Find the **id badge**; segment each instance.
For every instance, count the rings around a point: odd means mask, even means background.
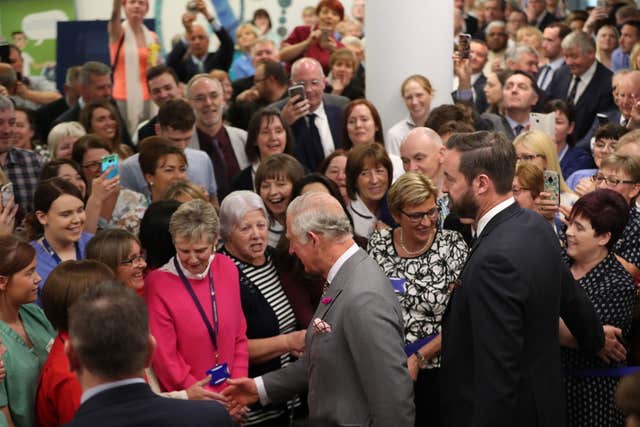
[[[230,378],[230,374],[227,363],[222,363],[207,371],[206,374],[211,375],[211,379],[209,383],[210,386],[215,386],[220,384]]]
[[[403,296],[406,290],[405,287],[405,284],[407,280],[404,278],[398,278],[390,277],[389,279],[395,292]]]

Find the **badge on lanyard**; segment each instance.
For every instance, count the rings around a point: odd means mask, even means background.
[[[404,278],[401,278],[389,277],[389,279],[395,292],[398,294],[402,295],[406,292],[405,283],[408,281]]]

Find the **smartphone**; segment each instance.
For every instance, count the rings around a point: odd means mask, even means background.
[[[460,58],[463,59],[469,59],[470,57],[470,48],[471,34],[461,33],[458,37],[458,46],[460,54]]]
[[[303,85],[293,85],[288,88],[288,94],[290,98],[292,98],[297,95],[301,96],[301,98],[296,102],[300,102],[305,99],[306,99],[305,89]]]
[[[101,161],[101,172],[105,173],[104,172],[112,166],[113,168],[106,177],[108,179],[115,178],[118,174],[118,154],[109,154],[111,155],[104,156]]]
[[[538,113],[530,113],[529,120],[530,126],[530,130],[537,130],[543,132],[548,135],[555,141],[555,126],[556,112],[546,114]]]
[[[605,125],[609,123],[609,120],[606,114],[600,113],[599,112],[596,116],[598,121],[598,125],[601,126]]]
[[[558,207],[560,203],[560,184],[559,177],[558,173],[552,170],[544,170],[544,192],[550,193],[550,199],[555,201]]]
[[[191,0],[187,2],[185,6],[187,11],[190,12],[194,13],[198,11],[197,6],[197,1],[195,0]]]
[[[596,6],[599,8],[603,8],[603,9],[607,7],[607,0],[597,0]]]
[[[0,189],[2,206],[7,206],[8,203],[10,199],[14,197],[13,186],[13,184],[9,182],[1,187]]]
[[[321,30],[320,41],[321,44],[326,44],[328,41],[331,34],[331,30],[328,30],[324,29],[326,30]]]

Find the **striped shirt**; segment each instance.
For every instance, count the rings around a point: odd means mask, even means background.
[[[282,288],[277,270],[272,262],[271,257],[267,254],[265,263],[260,266],[256,266],[245,263],[230,254],[229,254],[241,273],[249,282],[257,288],[273,311],[277,319],[278,323],[279,334],[287,334],[296,330],[296,321],[293,310],[287,297]],[[278,409],[252,409],[249,413],[245,426],[253,425],[281,416],[283,412]],[[280,366],[283,367],[287,365],[292,361],[289,352],[280,356]],[[288,402],[287,406],[291,409],[292,405],[297,406],[301,403],[297,397],[294,401]],[[228,255],[228,250],[224,252]]]

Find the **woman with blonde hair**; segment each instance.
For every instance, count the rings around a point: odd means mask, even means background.
[[[401,95],[409,113],[408,117],[393,125],[388,131],[386,137],[386,146],[388,153],[400,156],[400,144],[412,128],[419,126],[423,126],[430,112],[430,107],[435,91],[429,80],[423,75],[416,74],[410,76],[405,79],[401,86]]]
[[[76,141],[87,133],[82,124],[76,121],[60,123],[53,127],[49,133],[47,139],[47,145],[49,152],[49,158],[52,160],[63,159],[71,159],[73,146]]]
[[[229,70],[229,78],[233,81],[251,76],[255,74],[255,69],[250,52],[252,46],[260,36],[260,30],[251,23],[246,23],[239,26],[236,31],[236,49],[233,61]]]
[[[546,134],[540,131],[527,131],[520,134],[513,142],[516,152],[518,163],[527,162],[531,162],[543,170],[550,170],[555,171],[558,175],[560,191],[560,205],[572,206],[578,197],[568,186],[564,180],[557,153],[555,142]]]

